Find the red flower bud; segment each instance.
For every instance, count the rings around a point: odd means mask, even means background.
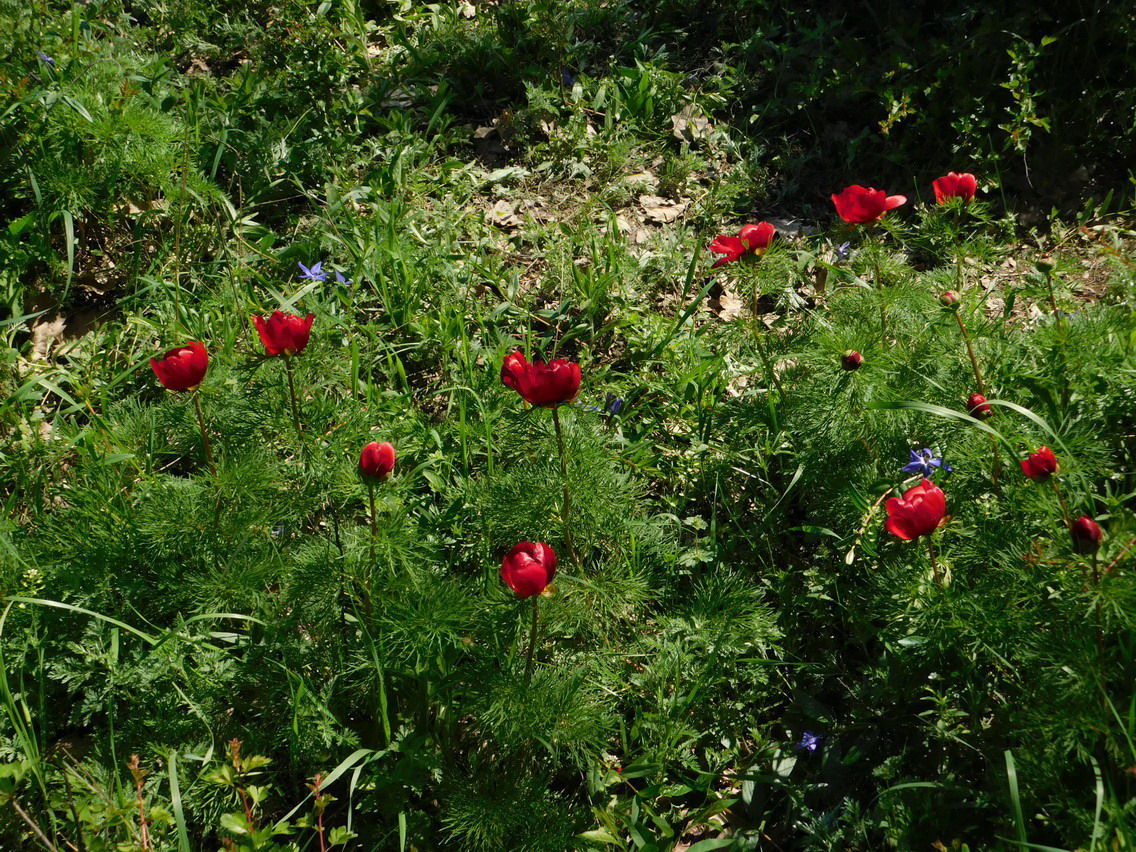
[[[267,319],[254,315],[253,321],[262,342],[269,356],[285,355],[290,356],[302,352],[309,342],[310,332],[315,317],[310,312],[305,318],[276,310]]]
[[[967,405],[968,413],[976,419],[983,420],[989,418],[993,413],[992,407],[987,402],[987,398],[981,394],[975,393],[968,398]]]
[[[921,483],[907,490],[903,496],[889,498],[885,505],[887,515],[886,530],[904,540],[912,540],[931,533],[945,522],[946,505],[944,492],[928,479],[923,479]]]
[[[858,351],[852,350],[848,350],[843,353],[841,361],[842,368],[847,371],[854,371],[860,368],[863,362],[863,357]]]
[[[767,221],[756,225],[750,224],[743,226],[737,236],[719,235],[709,247],[713,253],[725,255],[713,264],[713,269],[738,260],[747,254],[760,255],[770,246],[775,235],[775,226]]]
[[[1048,446],[1043,446],[1027,458],[1021,461],[1021,465],[1024,475],[1033,480],[1044,481],[1059,471],[1059,465],[1053,452]]]
[[[201,342],[189,342],[184,346],[169,351],[160,359],[150,358],[150,364],[160,383],[169,390],[182,391],[193,389],[203,381],[208,368],[208,352]]]
[[[532,405],[552,408],[573,399],[578,392],[581,381],[581,370],[578,364],[562,359],[556,359],[546,364],[541,361],[528,362],[520,350],[505,357],[501,371],[501,378],[503,383],[517,392]]]
[[[933,183],[933,187],[936,198],[938,204],[944,204],[951,198],[960,198],[965,202],[971,201],[976,193],[977,183],[975,176],[970,173],[957,173],[951,172],[946,175],[937,179]]]
[[[373,441],[365,446],[360,456],[359,467],[360,474],[366,479],[373,481],[384,480],[391,472],[395,464],[396,453],[392,444],[388,442],[381,443]]]
[[[1070,531],[1073,541],[1074,549],[1079,553],[1091,553],[1096,551],[1101,545],[1103,538],[1103,533],[1098,524],[1091,518],[1087,516],[1083,516],[1070,524]]]
[[[941,304],[947,307],[953,307],[957,305],[959,301],[959,295],[953,291],[947,291],[940,295],[939,300]]]
[[[512,590],[518,599],[525,599],[542,593],[553,580],[556,574],[557,558],[553,548],[543,543],[520,542],[503,559],[500,575],[502,579]]]
[[[831,196],[838,213],[844,221],[854,224],[864,224],[878,222],[886,212],[906,203],[906,197],[901,195],[888,196],[885,191],[853,184],[837,194]]]

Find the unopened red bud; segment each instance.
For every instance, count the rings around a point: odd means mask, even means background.
[[[858,351],[852,350],[848,350],[842,355],[841,363],[844,370],[849,371],[854,371],[860,368],[863,362],[863,357]]]

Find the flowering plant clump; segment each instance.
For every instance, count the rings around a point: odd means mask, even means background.
[[[0,77],[6,88],[0,276],[8,291],[0,361],[0,569],[4,712],[0,850],[424,851],[1029,848],[1136,852],[1136,453],[1136,238],[1101,199],[1125,197],[1136,89],[1116,73],[1136,51],[1130,4],[1048,4],[1044,11],[915,3],[861,20],[836,5],[765,2],[724,12],[696,5],[520,0],[376,13],[380,4],[272,4],[266,15],[227,14],[250,4],[165,3],[7,3]],[[1092,227],[1031,227],[1032,211],[1052,210]]]

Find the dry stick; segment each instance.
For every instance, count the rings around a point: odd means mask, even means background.
[[[942,582],[939,569],[938,567],[932,542],[930,537],[927,537],[927,543],[935,582],[939,588],[942,588]]]
[[[557,407],[553,407],[552,414],[555,432],[558,443],[560,463],[563,483],[563,506],[564,534],[570,557],[575,565],[579,566],[580,562],[574,546],[571,525],[570,490],[567,471],[565,446]]]
[[[31,818],[12,796],[9,800],[20,817],[29,827],[35,835],[38,840],[51,852],[58,852],[58,848],[48,839],[42,830]]]
[[[533,610],[529,646],[528,645],[526,664],[524,676],[524,688],[526,691],[530,683],[533,666],[536,641],[538,630],[538,609],[539,595],[535,595],[532,599]]]

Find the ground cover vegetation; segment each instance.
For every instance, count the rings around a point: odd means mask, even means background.
[[[0,593],[0,846],[62,850],[445,850],[1132,849],[1136,844],[1136,319],[1136,256],[1126,218],[1133,180],[1136,24],[1124,4],[1071,3],[1023,10],[945,3],[502,2],[0,0]]]

